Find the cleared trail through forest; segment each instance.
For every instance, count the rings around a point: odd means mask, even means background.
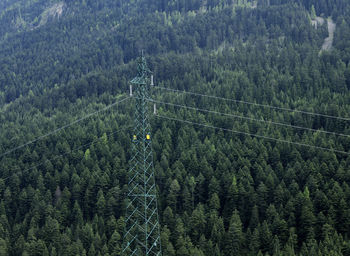
[[[336,27],[336,25],[331,18],[328,18],[327,21],[328,27],[328,31],[329,35],[325,40],[322,46],[321,51],[327,51],[331,50],[332,46],[333,46],[334,34]]]

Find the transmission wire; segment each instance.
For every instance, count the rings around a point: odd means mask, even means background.
[[[245,104],[250,105],[278,110],[299,113],[307,115],[311,115],[328,118],[345,121],[350,121],[350,118],[340,117],[329,115],[318,113],[299,110],[273,106],[262,104],[251,102],[245,101],[226,98],[198,93],[192,92],[173,89],[168,88],[159,86],[153,86],[153,88],[165,90],[173,92],[182,93],[198,96],[211,98],[228,101]]]
[[[317,146],[302,143],[289,141],[287,140],[273,138],[266,136],[249,133],[220,127],[209,125],[204,124],[190,121],[176,118],[169,117],[157,114],[155,114],[155,116],[160,118],[181,122],[188,124],[200,126],[219,130],[231,132],[238,134],[242,134],[245,135],[269,140],[283,143],[292,144],[300,146],[323,150],[335,153],[345,154],[346,155],[350,155],[350,153],[348,152],[333,149]]]
[[[115,102],[101,109],[94,112],[88,114],[74,121],[56,129],[52,131],[38,137],[21,145],[11,149],[1,154],[0,157],[1,158],[17,150],[34,143],[47,137],[59,132],[60,131],[67,128],[84,120],[94,115],[98,114],[111,108],[114,106],[119,104],[129,99],[129,97],[127,97],[123,99]]]
[[[204,109],[177,104],[160,101],[154,100],[155,99],[151,99],[148,101],[167,105],[168,105],[176,107],[189,109],[204,112],[226,116],[236,118],[245,119],[247,120],[260,122],[267,123],[274,125],[283,126],[298,129],[311,131],[340,136],[350,138],[350,135],[339,133],[327,131],[316,129],[299,126],[283,123],[272,121],[253,118],[239,115],[230,114]]]
[[[38,164],[29,168],[24,170],[25,171],[21,171],[14,173],[10,174],[9,176],[3,179],[5,181],[12,177],[13,175],[26,172],[36,168],[44,164],[49,161],[52,161],[59,158],[72,153],[81,149],[92,145],[98,142],[103,139],[103,136],[100,137],[93,141],[82,145],[74,149],[72,149],[68,152],[63,153],[54,157],[46,159],[42,161]],[[107,138],[117,133],[127,129],[131,128],[131,126],[127,126],[127,127],[119,129],[116,131],[107,134]],[[20,167],[18,167],[14,169],[20,169]]]

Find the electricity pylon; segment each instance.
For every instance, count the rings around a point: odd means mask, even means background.
[[[148,116],[148,104],[150,84],[153,84],[153,75],[150,80],[151,72],[147,66],[145,58],[142,54],[138,64],[138,76],[131,81],[130,88],[130,95],[135,97],[136,103],[136,107],[134,121],[134,132],[132,136],[132,158],[130,163],[127,202],[125,221],[126,228],[124,238],[123,255],[128,256],[154,256],[152,255],[161,256],[160,226],[159,222],[156,190],[151,142],[150,124]]]

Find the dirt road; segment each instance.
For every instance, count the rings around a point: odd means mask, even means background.
[[[336,25],[330,17],[327,21],[328,25],[328,31],[329,35],[325,40],[322,46],[321,52],[322,51],[327,51],[331,50],[332,46],[333,46],[334,34],[336,27]]]

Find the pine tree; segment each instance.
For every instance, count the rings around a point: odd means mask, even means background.
[[[260,236],[259,231],[256,227],[250,237],[247,237],[249,245],[249,251],[255,254],[257,254],[260,247]]]
[[[263,253],[272,251],[273,238],[272,234],[270,230],[266,221],[267,220],[265,220],[260,227],[259,233],[260,235],[260,241],[261,243],[260,247]]]
[[[194,241],[198,241],[199,237],[205,232],[206,223],[206,217],[204,212],[204,208],[202,204],[198,204],[198,205],[194,211],[192,213],[190,221],[191,225],[191,230],[192,230],[191,234],[194,239]]]
[[[106,205],[106,201],[102,190],[101,188],[98,192],[97,197],[97,202],[96,204],[97,212],[100,216],[104,216],[105,212]]]
[[[231,218],[228,231],[226,238],[226,249],[227,255],[239,255],[241,252],[244,241],[244,237],[242,227],[242,223],[239,214],[237,210],[235,210]]]
[[[176,254],[175,250],[172,243],[171,243],[169,239],[170,239],[170,230],[166,227],[168,226],[164,226],[164,227],[161,233],[161,238],[163,253],[164,255],[175,256]]]
[[[120,255],[121,251],[121,243],[122,245],[121,239],[122,239],[120,234],[116,231],[115,230],[111,237],[109,241],[108,242],[108,248],[110,255]]]
[[[249,224],[249,228],[252,230],[254,230],[259,224],[259,215],[258,208],[255,204],[254,207],[253,206],[252,211]]]
[[[0,256],[5,256],[9,255],[7,242],[3,239],[1,237],[0,242]]]
[[[312,5],[311,8],[311,18],[314,19],[316,18],[316,13],[314,5]]]

